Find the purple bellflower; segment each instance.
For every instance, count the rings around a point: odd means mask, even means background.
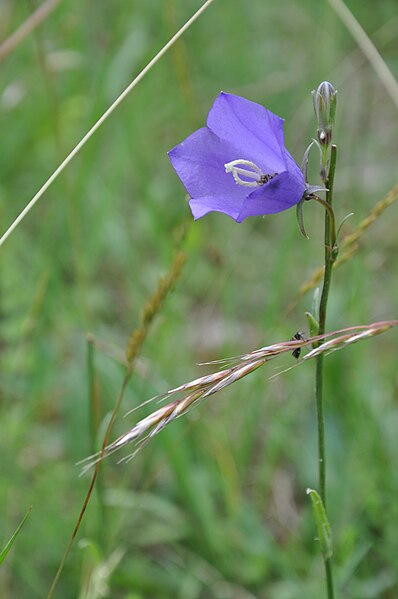
[[[184,185],[190,197],[189,204],[195,220],[212,211],[223,212],[238,222],[242,222],[246,217],[277,213],[296,205],[305,195],[308,188],[303,174],[299,167],[284,146],[283,119],[256,103],[235,95],[221,92],[216,99],[208,115],[207,126],[195,132],[168,153],[173,166]]]

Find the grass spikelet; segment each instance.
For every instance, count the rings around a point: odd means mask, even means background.
[[[212,374],[201,377],[167,391],[161,398],[176,397],[173,401],[158,409],[148,416],[138,422],[134,427],[110,444],[102,451],[81,461],[83,465],[82,475],[105,457],[109,456],[126,445],[131,443],[135,444],[135,451],[120,461],[130,461],[146,443],[172,421],[185,413],[197,402],[204,400],[255,371],[269,361],[282,354],[307,346],[314,347],[311,351],[298,360],[297,365],[323,354],[328,354],[360,341],[380,334],[398,325],[398,320],[377,322],[369,325],[359,325],[312,337],[307,339],[291,340],[263,347],[235,358],[228,358],[229,363],[235,360],[236,364]]]
[[[170,270],[164,277],[160,278],[158,285],[155,291],[145,304],[142,313],[139,326],[132,334],[129,340],[126,351],[126,357],[129,365],[131,365],[139,354],[148,332],[150,326],[157,313],[160,311],[167,296],[174,286],[180,275],[184,264],[186,260],[185,254],[179,250],[175,257]]]

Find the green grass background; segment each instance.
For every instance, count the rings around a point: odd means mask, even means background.
[[[286,144],[298,162],[315,130],[310,91],[326,78],[339,89],[335,139],[339,149],[335,204],[339,220],[354,211],[344,230],[350,232],[397,181],[397,109],[349,33],[326,1],[217,1],[140,84],[89,143],[0,250],[1,454],[0,502],[3,545],[31,504],[34,509],[0,571],[1,598],[45,598],[74,526],[89,483],[74,463],[91,453],[86,338],[88,331],[105,347],[95,353],[102,421],[98,444],[123,379],[123,367],[113,356],[123,351],[148,296],[171,264],[179,228],[189,217],[184,190],[169,163],[166,151],[204,123],[209,107],[221,89],[261,103],[285,118]],[[317,487],[316,426],[313,397],[313,362],[269,381],[269,377],[293,363],[290,356],[276,360],[163,430],[129,465],[117,465],[116,457],[109,459],[102,470],[103,511],[95,494],[54,596],[66,599],[122,598],[127,599],[314,599],[324,596],[323,567],[306,487]],[[64,157],[125,86],[199,5],[194,0],[151,0],[132,2],[63,1],[47,20],[1,63],[0,116],[0,213],[3,231]],[[239,225],[216,212],[190,226],[183,246],[188,258],[183,274],[149,334],[123,404],[122,413],[151,396],[207,372],[196,363],[239,353],[286,338],[306,327],[304,312],[312,306],[310,293],[288,314],[287,307],[300,285],[322,261],[322,209],[317,205],[305,207],[309,242],[300,236],[293,210],[263,219],[250,219]],[[326,361],[326,401],[329,513],[334,533],[337,598],[398,598],[398,486],[397,335],[392,332],[329,357]],[[335,273],[328,323],[329,329],[397,317],[397,208],[394,204],[367,233],[357,255]],[[351,0],[347,3],[378,47],[392,71],[398,73],[397,3],[393,0],[367,1]],[[1,0],[0,39],[6,38],[31,12],[36,3]],[[114,436],[134,423],[135,415],[117,421]],[[314,159],[311,182],[318,183]]]

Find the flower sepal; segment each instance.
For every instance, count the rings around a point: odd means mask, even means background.
[[[327,192],[328,190],[329,189],[322,186],[312,185],[306,183],[306,187],[303,198],[306,200],[313,199],[314,195],[320,192]]]
[[[323,186],[309,184],[308,179],[308,166],[310,150],[315,145],[319,146],[315,139],[311,141],[304,154],[301,166],[301,170],[304,178],[305,188],[303,196],[296,206],[296,212],[297,220],[300,231],[305,238],[310,239],[306,232],[304,224],[304,216],[303,209],[305,201],[313,200],[322,201],[317,194],[320,192],[326,192],[329,190]]]
[[[304,238],[309,239],[309,237],[306,232],[304,223],[304,219],[303,206],[306,199],[304,195],[303,197],[297,205],[296,208],[296,215],[299,228],[300,231]]]

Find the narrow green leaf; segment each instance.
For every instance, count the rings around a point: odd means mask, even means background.
[[[309,494],[311,498],[315,520],[317,526],[321,550],[325,558],[327,559],[331,558],[333,553],[332,540],[332,535],[330,526],[322,500],[317,491],[311,489],[307,489],[307,494]]]
[[[314,290],[312,301],[312,306],[311,310],[312,314],[319,314],[320,300],[320,288],[317,286]]]
[[[27,518],[30,514],[32,510],[32,509],[31,505],[22,520],[13,534],[4,547],[0,554],[0,565],[2,564],[11,548],[17,536],[25,522]]]

